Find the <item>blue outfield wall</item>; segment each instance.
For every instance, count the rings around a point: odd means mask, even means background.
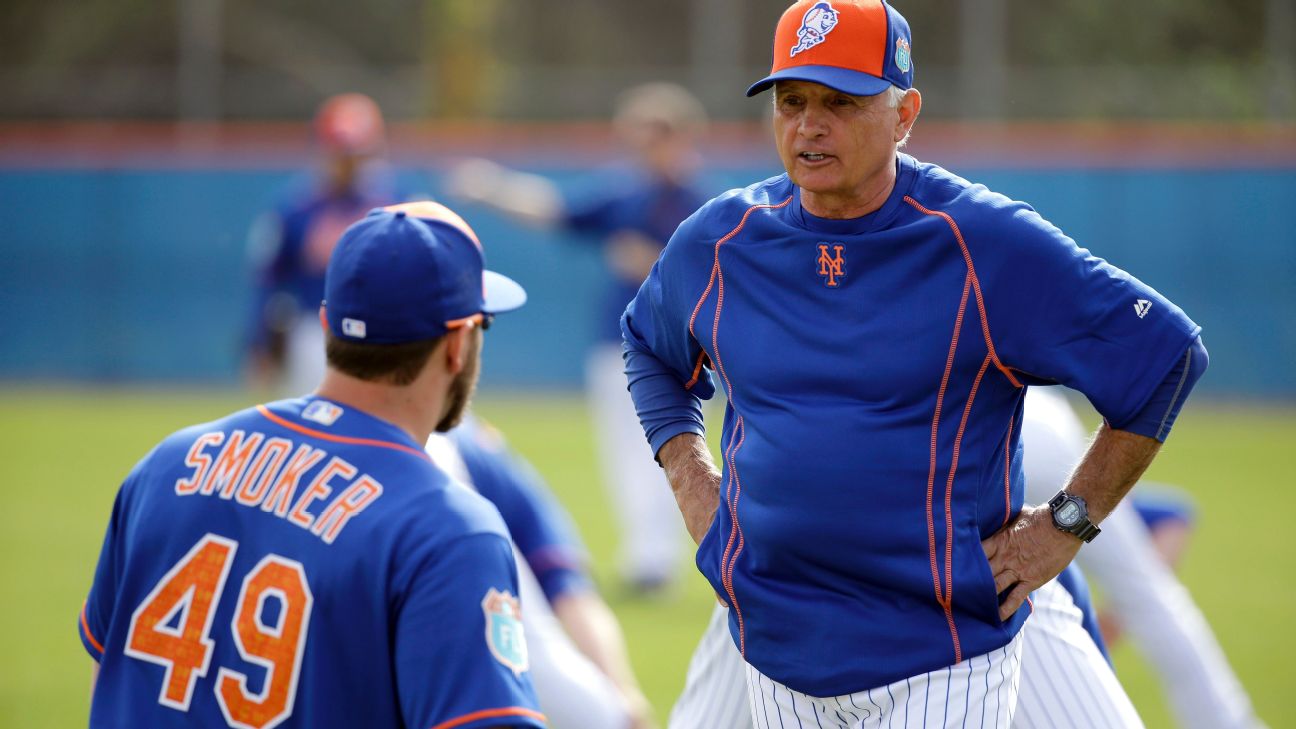
[[[288,169],[0,169],[0,311],[6,331],[0,339],[0,377],[8,380],[153,381],[206,384],[232,383],[239,377],[242,339],[250,297],[244,246],[249,225],[296,172]],[[1201,388],[1218,394],[1296,397],[1296,228],[1289,217],[1296,202],[1296,169],[960,169],[960,174],[1026,201],[1094,252],[1131,271],[1183,306],[1203,326],[1213,365]],[[461,209],[487,245],[489,265],[524,282],[532,300],[521,312],[501,318],[488,337],[485,385],[577,387],[599,309],[600,253],[590,242],[526,230],[479,209]],[[777,171],[766,161],[716,170],[705,181],[717,190],[763,178]],[[597,170],[534,169],[573,191],[598,183]],[[433,172],[405,170],[407,187],[436,194],[438,180]]]

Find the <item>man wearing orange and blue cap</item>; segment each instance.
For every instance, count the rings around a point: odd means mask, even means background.
[[[627,377],[646,436],[668,477],[691,535],[699,542],[697,564],[728,608],[730,636],[744,657],[756,725],[861,727],[879,721],[914,726],[1009,726],[1015,714],[1027,596],[1064,569],[1151,461],[1208,360],[1195,323],[1156,291],[1078,246],[1030,208],[899,152],[921,110],[909,24],[881,0],[802,0],[786,10],[776,30],[771,73],[748,89],[749,96],[772,88],[775,144],[787,173],[713,199],[680,226],[622,319]],[[1020,435],[1025,387],[1064,384],[1085,394],[1105,419],[1087,455],[1048,506],[1024,506]],[[704,441],[699,399],[712,396],[718,381],[728,398],[717,470]]]
[[[518,283],[485,269],[481,242],[462,219],[441,205],[424,201],[375,210],[344,232],[328,265],[323,309],[328,369],[315,393],[258,406],[168,436],[136,465],[118,492],[91,589],[79,618],[80,636],[97,665],[89,726],[106,727],[544,727],[529,674],[530,660],[520,618],[517,572],[505,523],[488,501],[435,466],[423,448],[432,432],[446,432],[458,422],[476,385],[483,334],[495,314],[522,306],[526,295]]]

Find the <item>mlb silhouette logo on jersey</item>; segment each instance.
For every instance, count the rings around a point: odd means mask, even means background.
[[[824,42],[826,35],[834,29],[838,22],[838,13],[829,2],[819,2],[810,8],[803,17],[801,26],[797,32],[798,43],[790,50],[790,56],[794,57],[798,54]]]
[[[342,408],[329,402],[322,400],[316,400],[307,405],[302,412],[302,418],[308,420],[324,425],[329,426],[333,425],[344,412]]]
[[[821,242],[818,246],[819,255],[816,262],[818,266],[818,275],[825,278],[825,285],[829,287],[838,287],[836,277],[845,276],[844,265],[844,259],[842,255],[843,245],[837,244],[832,245],[833,255],[829,256],[829,244]]]

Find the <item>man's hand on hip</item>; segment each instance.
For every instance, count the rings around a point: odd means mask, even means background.
[[[1000,605],[1000,619],[1005,620],[1015,612],[1030,593],[1060,573],[1071,561],[1079,550],[1082,542],[1078,537],[1060,530],[1054,526],[1050,509],[1047,505],[1024,507],[1015,520],[982,542],[995,582],[996,592],[1001,595],[1008,591]]]

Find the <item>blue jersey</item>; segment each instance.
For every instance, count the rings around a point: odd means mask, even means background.
[[[394,179],[386,167],[370,163],[362,172],[353,186],[343,191],[330,191],[315,174],[297,182],[272,213],[259,220],[253,230],[251,245],[256,270],[254,276],[255,294],[248,343],[256,349],[266,346],[271,328],[286,324],[276,318],[286,316],[271,303],[276,295],[284,295],[297,315],[315,316],[323,299],[325,271],[333,249],[344,230],[375,207],[398,202]]]
[[[1020,510],[1023,488],[1019,442],[1024,385],[1056,381],[1083,392],[1114,428],[1133,418],[1196,339],[1199,328],[1157,292],[1078,246],[1028,207],[901,154],[894,191],[878,211],[854,220],[819,219],[801,208],[798,191],[785,175],[717,197],[682,224],[623,318],[631,392],[654,451],[679,432],[702,432],[697,399],[713,393],[712,368],[728,397],[722,436],[722,503],[698,550],[697,565],[731,607],[731,631],[746,660],[767,676],[806,694],[828,697],[881,686],[1000,648],[1018,632],[1029,608],[1000,621],[998,596],[981,541],[1003,527]]]
[[[91,727],[279,726],[284,727],[541,727],[518,614],[516,572],[506,530],[497,511],[476,493],[441,473],[403,430],[361,412],[317,397],[262,405],[215,422],[186,429],[164,440],[135,467],[120,489],[80,625],[83,644],[101,666],[92,704]]]
[[[474,488],[497,507],[522,558],[526,560],[550,603],[565,594],[593,590],[588,571],[588,555],[570,519],[537,472],[509,448],[502,435],[476,417],[470,416],[448,434],[463,461]]]
[[[706,196],[693,187],[642,175],[631,174],[621,178],[598,195],[569,205],[564,222],[567,227],[577,232],[597,237],[605,245],[615,233],[628,231],[639,234],[663,247],[680,223],[706,201]],[[614,269],[607,278],[603,310],[597,335],[604,340],[620,341],[619,319],[627,304],[634,296],[642,282],[637,279],[632,280]]]

